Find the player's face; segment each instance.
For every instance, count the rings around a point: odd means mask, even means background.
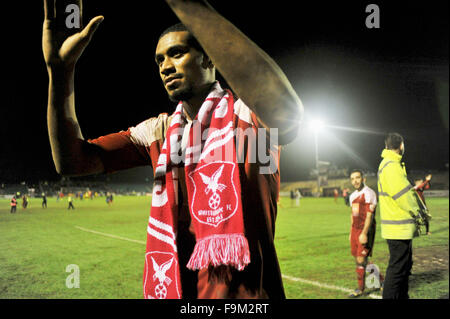
[[[170,32],[162,37],[158,42],[155,54],[155,60],[159,68],[159,73],[169,97],[172,101],[177,102],[181,100],[186,101],[203,91],[205,87],[209,86],[215,81],[213,68],[204,54],[189,45],[188,41],[189,37],[189,33],[185,31]]]
[[[350,175],[351,182],[352,184],[355,189],[359,190],[362,188],[364,181],[362,177],[360,172],[355,172]]]

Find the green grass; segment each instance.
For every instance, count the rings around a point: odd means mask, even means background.
[[[303,198],[299,207],[291,207],[291,200],[287,198],[282,198],[277,223],[275,242],[282,272],[287,275],[336,286],[352,289],[356,288],[356,277],[354,260],[350,253],[350,246],[348,238],[350,226],[350,208],[345,206],[341,198],[336,204],[333,198]],[[430,228],[432,235],[428,236],[422,236],[413,240],[414,265],[410,282],[410,297],[418,299],[435,299],[443,297],[448,298],[449,286],[448,257],[449,231],[449,198],[428,198],[427,203],[433,217]],[[285,289],[288,298],[306,298],[323,299],[347,298],[347,293],[317,287],[288,280],[284,280]],[[381,236],[380,223],[378,222],[374,250],[371,260],[378,266],[384,275],[387,266],[389,257],[387,243]],[[435,267],[431,262],[426,264],[427,259],[447,259]],[[379,212],[377,208],[376,217],[379,221]]]
[[[9,214],[9,201],[0,199],[0,298],[142,298],[142,279],[145,245],[141,243],[131,242],[82,231],[77,226],[138,241],[145,242],[150,203],[150,197],[128,197],[116,196],[113,206],[107,206],[104,198],[74,202],[76,209],[68,212],[66,200],[57,202],[55,198],[48,198],[48,209],[42,209],[40,199],[32,199],[29,207],[25,211],[19,206],[16,214]],[[350,289],[355,288],[356,283],[353,258],[350,254],[348,238],[350,211],[343,203],[342,198],[337,204],[331,199],[302,198],[301,207],[291,207],[290,199],[282,197],[276,227],[276,245],[282,274]],[[414,239],[414,267],[410,282],[410,298],[433,299],[448,296],[449,285],[448,266],[449,222],[449,199],[431,199],[426,200],[434,217],[431,223],[432,235]],[[345,299],[348,293],[284,279],[284,284],[287,297],[294,299]],[[384,272],[387,266],[388,254],[386,242],[380,238],[379,224],[372,261]],[[69,264],[78,265],[80,270],[80,288],[66,288],[66,278],[71,274],[65,271]],[[445,262],[439,264],[441,257]]]

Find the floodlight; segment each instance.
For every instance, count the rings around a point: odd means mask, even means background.
[[[313,130],[317,132],[323,129],[324,127],[325,126],[323,121],[319,119],[315,119],[311,121],[310,125]]]

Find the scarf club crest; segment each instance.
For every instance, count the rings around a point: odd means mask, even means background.
[[[194,192],[191,208],[191,213],[200,223],[216,227],[221,223],[232,217],[236,213],[238,206],[238,196],[234,180],[235,176],[236,164],[231,162],[213,162],[202,166],[189,174],[189,181],[192,185]]]

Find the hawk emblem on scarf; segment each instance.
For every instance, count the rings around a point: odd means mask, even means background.
[[[211,209],[217,209],[220,204],[221,199],[217,192],[218,191],[222,192],[226,187],[227,186],[218,182],[222,174],[224,168],[223,164],[219,169],[214,172],[211,177],[209,177],[202,173],[201,172],[199,173],[202,179],[203,183],[207,186],[204,191],[207,195],[212,190],[212,194],[208,201],[208,203]]]
[[[233,216],[237,208],[238,198],[233,180],[236,168],[235,164],[230,162],[214,162],[202,166],[189,174],[189,181],[192,183],[195,194],[191,206],[193,214],[199,222],[216,227],[222,222]]]
[[[217,190],[221,191],[225,189],[227,187],[223,184],[218,183],[218,181],[221,176],[223,171],[224,165],[223,165],[210,177],[209,177],[201,173],[199,173],[202,178],[203,182],[208,186],[205,188],[205,192],[207,195],[210,190],[214,193],[216,194]]]
[[[153,299],[166,299],[168,295],[172,296],[174,291],[179,297],[180,295],[178,284],[178,280],[176,277],[175,272],[177,265],[176,257],[171,253],[155,252],[157,251],[146,254],[146,262],[144,278],[144,289],[146,292],[146,298]]]
[[[157,264],[153,257],[151,257],[153,264],[153,268],[155,272],[153,276],[153,281],[159,280],[159,284],[155,287],[155,294],[158,299],[166,299],[167,293],[167,289],[164,283],[168,286],[169,286],[172,281],[169,277],[166,276],[166,272],[171,266],[173,262],[173,258],[160,265]]]

